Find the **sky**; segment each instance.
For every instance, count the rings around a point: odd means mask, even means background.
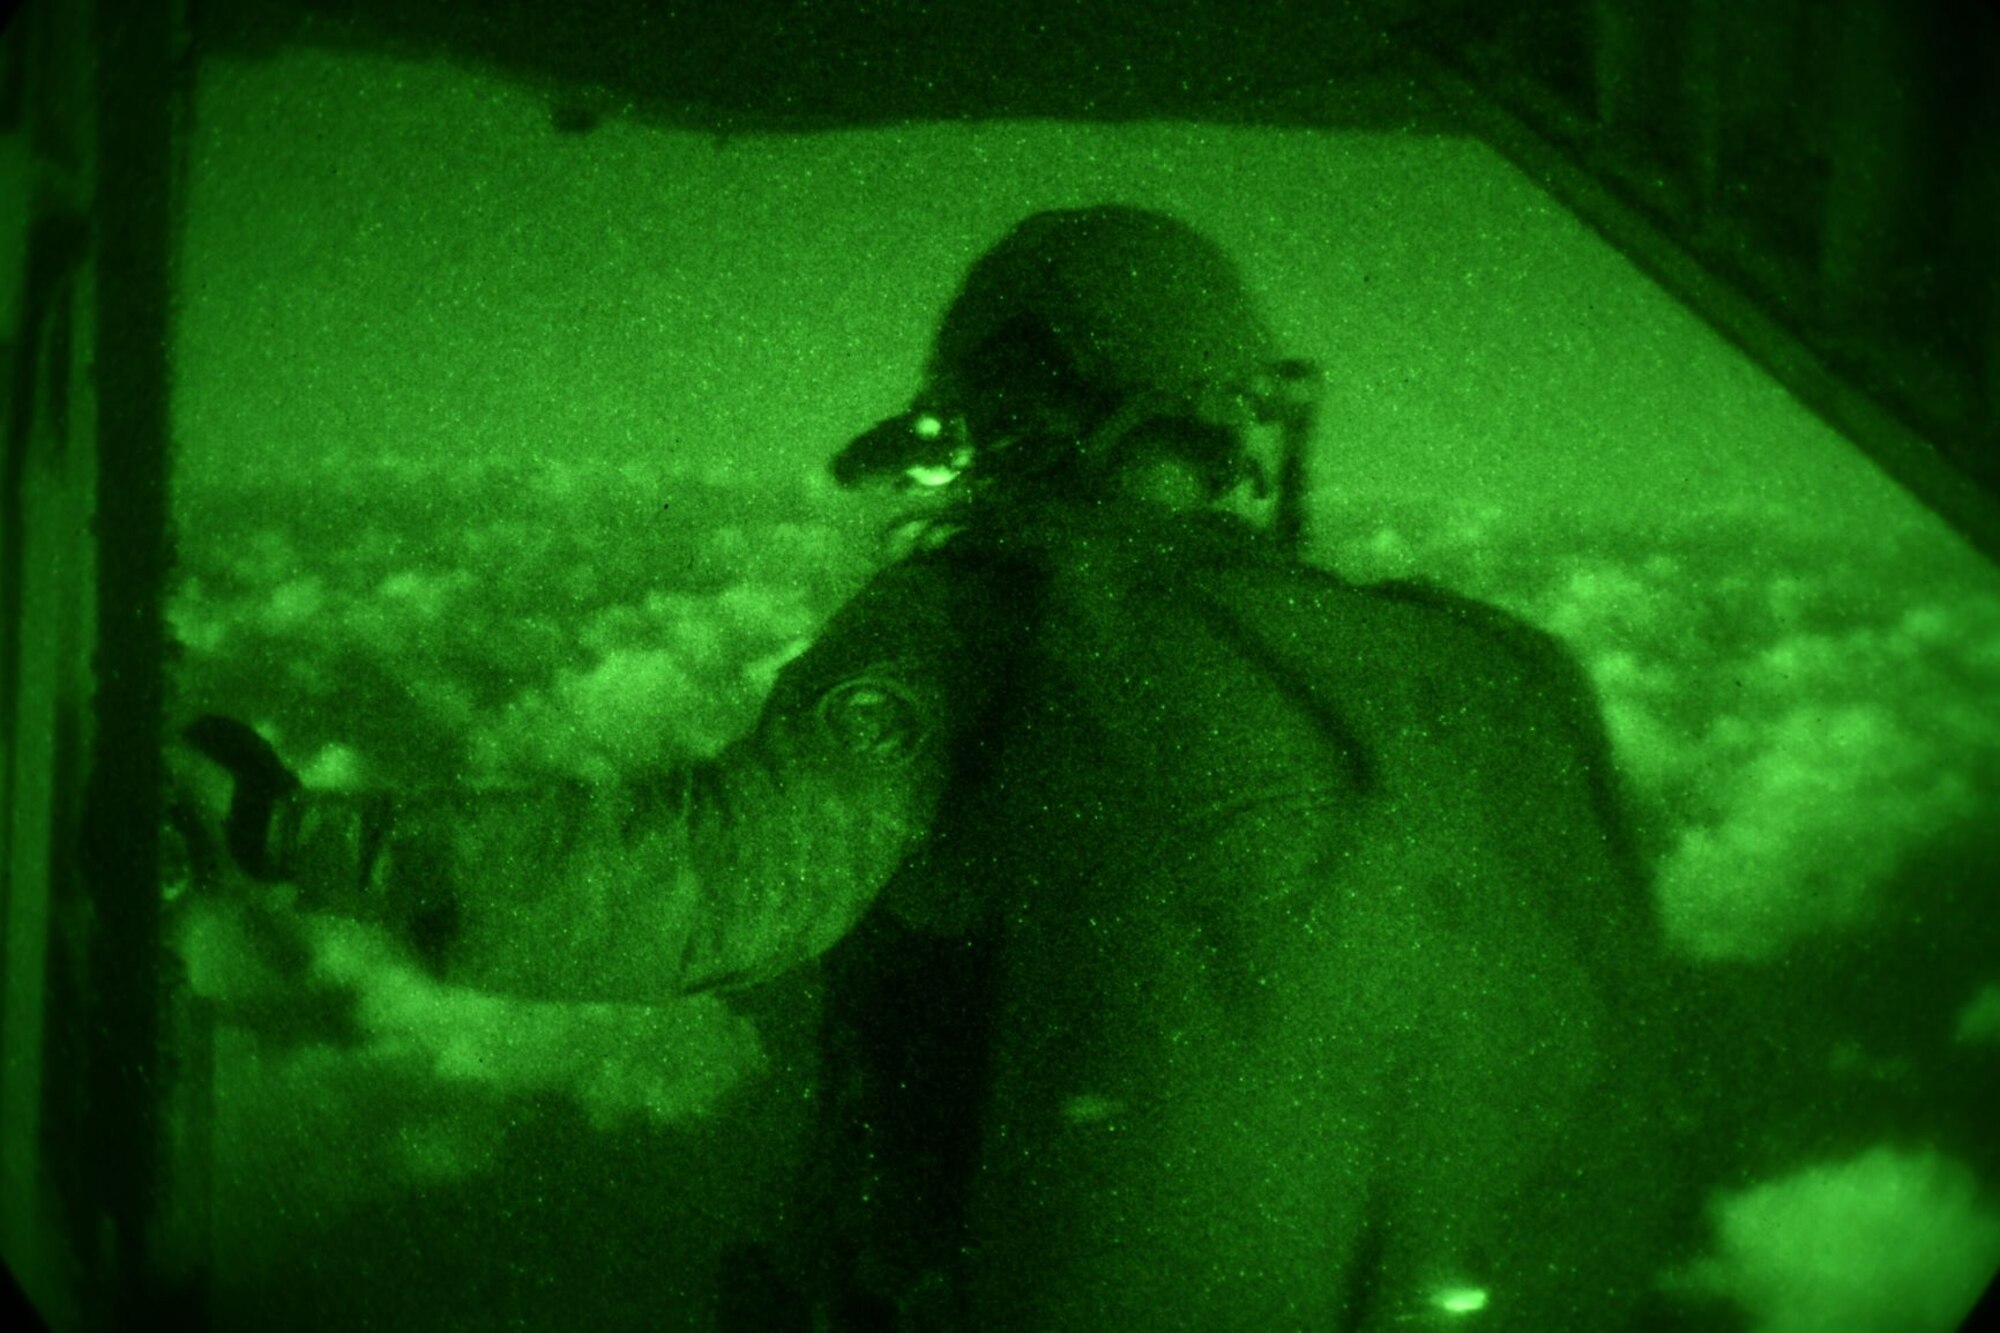
[[[1330,369],[1318,476],[1353,497],[1435,494],[1573,514],[1765,504],[1842,521],[1924,521],[1864,458],[1495,154],[1470,140],[1192,126],[1001,123],[724,139],[611,121],[587,136],[553,135],[537,94],[447,67],[300,52],[253,64],[210,62],[202,73],[183,274],[176,429],[186,449],[185,477],[388,454],[549,459],[687,470],[813,471],[845,437],[907,402],[934,322],[970,259],[1032,210],[1117,200],[1172,209],[1237,254],[1286,347]]]

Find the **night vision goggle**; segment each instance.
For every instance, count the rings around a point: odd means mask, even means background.
[[[973,465],[978,454],[962,416],[921,405],[884,419],[852,440],[832,460],[828,469],[837,484],[848,489],[879,479],[889,479],[898,490],[943,486]],[[1318,364],[1301,358],[1275,362],[1264,381],[1240,396],[1249,423],[1280,426],[1286,433],[1288,450],[1302,449],[1316,417],[1321,379]],[[1143,396],[1128,402],[1082,444],[1082,452],[1089,454],[1091,443],[1119,436],[1161,412],[1150,410]]]

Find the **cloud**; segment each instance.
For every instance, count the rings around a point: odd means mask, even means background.
[[[304,786],[312,790],[350,793],[362,791],[370,787],[366,759],[351,747],[337,742],[324,745],[308,760],[298,766],[297,772]]]
[[[222,1024],[216,1076],[231,1101],[222,1129],[232,1133],[231,1156],[246,1165],[311,1155],[315,1140],[335,1135],[347,1160],[337,1171],[313,1165],[308,1189],[334,1199],[352,1200],[394,1188],[396,1179],[455,1180],[486,1169],[515,1109],[538,1097],[566,1100],[598,1131],[683,1124],[709,1116],[732,1090],[766,1070],[766,1057],[755,1026],[712,997],[697,996],[658,1006],[550,1003],[514,999],[442,984],[422,971],[405,950],[374,925],[286,910],[274,912],[216,900],[185,903],[176,911],[176,948],[187,967],[187,985]],[[387,1180],[349,1167],[355,1160],[393,1167]]]
[[[1922,852],[1972,831],[2000,801],[2000,717],[1989,704],[2000,692],[2000,586],[1983,563],[1951,562],[1919,543],[1862,558],[1810,532],[1772,523],[1751,536],[1666,531],[1633,548],[1617,537],[1542,561],[1543,571],[1501,558],[1485,582],[1466,574],[1462,586],[1512,608],[1558,635],[1579,654],[1596,684],[1620,764],[1643,806],[1656,812],[1663,831],[1656,885],[1662,920],[1681,951],[1700,960],[1766,960],[1811,935],[1861,929],[1921,887],[1900,883],[1898,873]],[[1454,569],[1449,546],[1425,557]]]
[[[441,984],[424,973],[374,928],[334,918],[311,918],[306,926],[314,951],[310,975],[314,982],[351,989],[357,997],[356,1019],[366,1038],[359,1056],[407,1063],[412,1073],[500,1098],[554,1092],[575,1100],[598,1129],[611,1129],[632,1121],[665,1124],[701,1117],[729,1090],[765,1065],[755,1028],[712,997],[693,997],[661,1006],[561,1003],[519,1000]]]
[[[1981,987],[1960,1013],[1954,1034],[1954,1043],[1963,1045],[1983,1044],[2000,1046],[2000,982]]]
[[[1956,1328],[2000,1264],[2000,1216],[1965,1165],[1935,1152],[1905,1150],[1885,1145],[1844,1161],[1821,1163],[1720,1198],[1711,1207],[1716,1232],[1714,1252],[1668,1279],[1674,1289],[1729,1300],[1753,1318],[1756,1333],[1947,1333]]]
[[[561,671],[551,687],[526,689],[496,713],[477,718],[471,726],[470,751],[474,770],[495,779],[559,775],[606,782],[645,765],[672,762],[716,751],[731,738],[742,709],[713,679],[716,670],[701,671],[682,654],[666,648],[622,648],[609,650],[587,669]]]
[[[1708,758],[1744,756],[1717,781],[1715,822],[1686,829],[1661,869],[1658,888],[1664,919],[1672,937],[1697,958],[1766,957],[1794,938],[1819,931],[1864,926],[1884,903],[1880,891],[1907,854],[1979,815],[1982,801],[1968,774],[1885,703],[1853,703],[1828,707],[1807,701],[1740,733],[1720,728]]]

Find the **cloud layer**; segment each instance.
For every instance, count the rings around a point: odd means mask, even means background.
[[[178,688],[183,712],[215,707],[260,724],[312,783],[330,788],[610,776],[711,751],[748,725],[774,675],[866,574],[870,553],[809,484],[773,492],[746,480],[662,479],[699,492],[672,526],[630,500],[631,477],[572,473],[456,478],[449,498],[408,478],[319,477],[311,506],[253,489],[189,494],[173,623],[184,648]],[[1567,641],[1594,678],[1656,864],[1659,917],[1682,954],[1714,965],[1772,961],[1813,939],[1857,938],[1888,914],[1907,918],[1952,887],[1906,871],[1937,848],[1985,838],[2000,785],[2000,580],[1941,536],[1901,538],[1864,552],[1766,514],[1593,532],[1553,531],[1518,514],[1321,507],[1317,557],[1359,580],[1421,573],[1508,607]],[[351,1157],[382,1169],[298,1183],[345,1199],[483,1171],[517,1109],[554,1099],[603,1130],[698,1120],[766,1066],[755,1028],[712,1000],[649,1009],[528,1004],[441,986],[366,927],[306,917],[280,945],[240,905],[182,904],[182,947],[197,992],[215,1002],[238,1036],[224,1043],[242,1168],[339,1125]],[[1858,1309],[1853,1329],[1944,1327],[1893,1321],[1893,1311],[1933,1313],[1956,1301],[1995,1247],[1995,1222],[1965,1165],[1884,1150],[1770,1182],[1720,1204],[1716,1253],[1684,1276],[1692,1290],[1733,1290],[1769,1333],[1826,1327],[1814,1309]],[[1991,995],[1968,982],[1955,1050],[1985,1051],[1999,1028]]]

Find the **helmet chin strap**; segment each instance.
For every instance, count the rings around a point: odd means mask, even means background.
[[[1294,359],[1280,362],[1274,368],[1275,386],[1262,405],[1262,414],[1280,427],[1282,444],[1272,533],[1295,558],[1303,554],[1306,540],[1305,523],[1311,441],[1316,429],[1323,377],[1319,365],[1308,360]]]
[[[1110,469],[1119,456],[1120,448],[1134,431],[1143,424],[1171,413],[1176,405],[1161,394],[1143,391],[1128,396],[1123,403],[1079,441],[1078,451],[1088,468],[1100,474]]]

